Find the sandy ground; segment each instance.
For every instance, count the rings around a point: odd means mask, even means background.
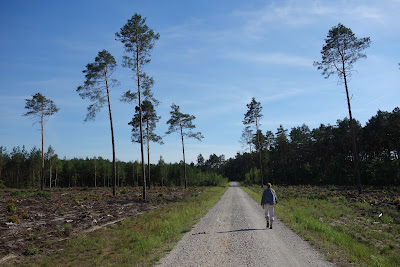
[[[257,203],[233,181],[222,198],[190,232],[186,233],[174,249],[164,258],[160,260],[159,266],[335,266],[324,259],[322,255],[296,234],[276,219],[272,229],[267,229],[263,210],[258,202]]]

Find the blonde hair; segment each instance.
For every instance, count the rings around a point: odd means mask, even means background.
[[[267,187],[270,188],[271,188],[272,184],[271,186],[271,183],[267,183]]]

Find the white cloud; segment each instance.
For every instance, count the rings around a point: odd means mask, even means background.
[[[284,53],[268,53],[246,52],[234,52],[232,53],[228,53],[223,57],[241,61],[261,63],[264,64],[270,64],[285,65],[297,67],[313,67],[312,64],[313,60],[305,57],[286,54]]]
[[[338,1],[325,1],[313,0],[309,1],[301,0],[295,0],[291,1],[278,1],[270,3],[256,9],[236,10],[231,14],[239,18],[244,22],[241,30],[246,37],[254,39],[259,39],[278,27],[286,26],[293,28],[307,27],[320,24],[328,21],[343,22],[343,20],[357,24],[361,23],[362,27],[370,26],[375,27],[378,25],[393,26],[397,27],[400,25],[397,16],[400,6],[399,1],[394,0],[372,1],[361,1],[363,2],[346,0]]]
[[[288,89],[290,90],[286,90],[277,94],[276,94],[269,96],[260,98],[260,102],[264,103],[273,102],[279,100],[290,98],[306,93],[304,90],[296,89]]]

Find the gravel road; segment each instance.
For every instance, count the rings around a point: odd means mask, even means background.
[[[191,232],[186,233],[174,249],[161,259],[158,266],[334,266],[333,264],[325,260],[321,254],[314,249],[305,241],[285,226],[279,220],[275,220],[273,229],[266,229],[266,224],[262,207],[257,203],[233,181],[219,202],[195,225]]]

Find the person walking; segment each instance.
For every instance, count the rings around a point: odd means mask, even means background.
[[[275,208],[277,203],[278,203],[275,191],[271,187],[271,183],[267,183],[267,189],[264,190],[261,201],[261,205],[265,212],[266,223],[266,227],[272,229],[272,227],[274,220],[274,208]]]

